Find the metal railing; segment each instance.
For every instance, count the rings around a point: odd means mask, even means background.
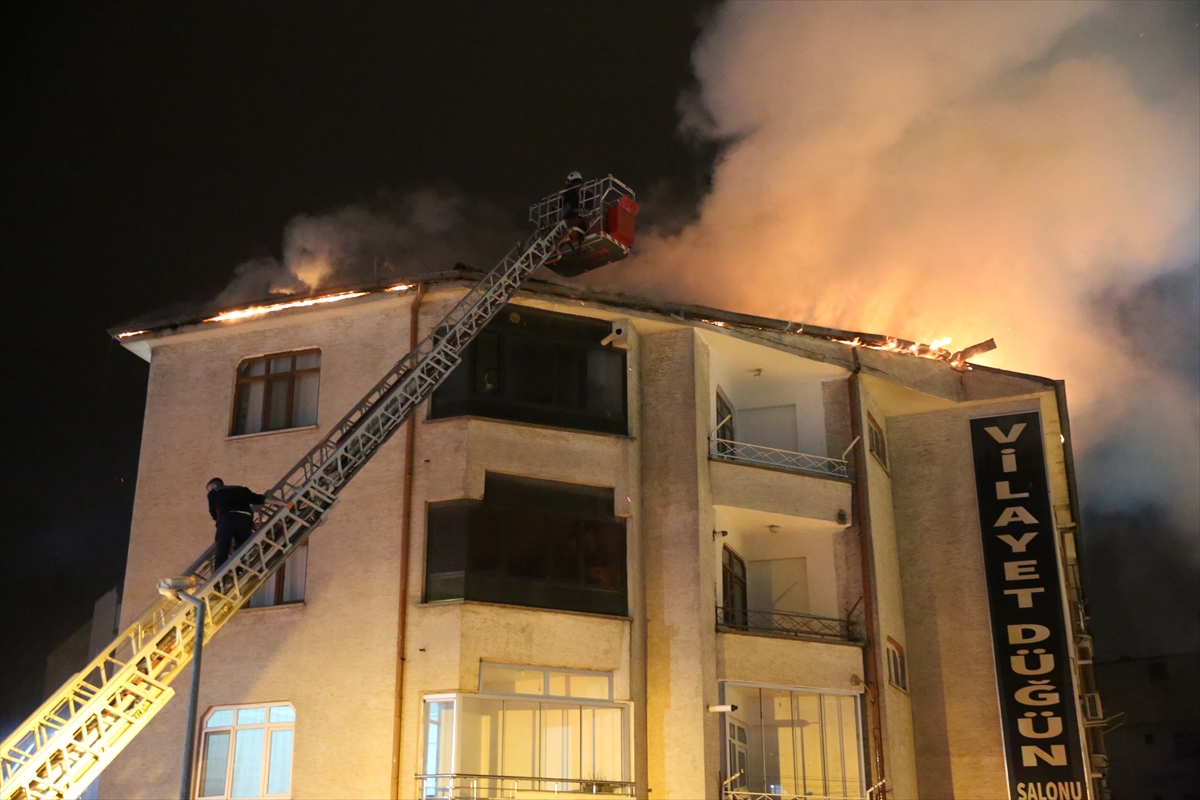
[[[883,793],[886,781],[881,781],[867,790],[864,797],[861,793],[861,786],[843,785],[844,794],[836,795],[831,794],[819,795],[808,793],[787,793],[752,791],[742,787],[730,788],[730,784],[735,782],[744,774],[740,772],[723,782],[722,789],[722,800],[878,800]]]
[[[432,800],[512,800],[524,796],[536,796],[544,794],[606,795],[633,796],[634,786],[632,782],[595,779],[545,778],[455,773],[417,775],[417,797]]]
[[[591,229],[605,208],[619,203],[622,197],[634,198],[634,191],[610,175],[604,178],[589,180],[579,187],[580,214],[592,224],[588,232],[596,232]],[[565,189],[548,196],[530,207],[529,220],[541,230],[545,230],[562,220],[562,200]]]
[[[848,479],[848,462],[844,460],[795,452],[753,444],[722,439],[711,438],[709,449],[709,458],[716,460],[770,467],[777,469]]]
[[[853,625],[847,619],[831,618],[792,612],[749,610],[717,606],[716,611],[716,623],[718,631],[760,633],[801,638],[814,638],[846,642],[857,642],[857,634]]]

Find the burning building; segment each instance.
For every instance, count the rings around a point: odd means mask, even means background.
[[[196,798],[269,797],[515,798],[607,794],[660,798],[1100,798],[1105,764],[1078,563],[1078,515],[1064,387],[1052,379],[969,365],[970,351],[572,289],[531,281],[474,341],[463,362],[346,492],[330,521],[277,571],[205,650],[194,752]],[[201,317],[143,324],[113,334],[152,365],[125,589],[126,618],[155,599],[155,581],[182,568],[212,540],[202,489],[213,475],[260,490],[271,483],[470,288],[459,271]],[[106,770],[100,797],[163,797],[175,792],[183,764],[186,704],[174,703]]]

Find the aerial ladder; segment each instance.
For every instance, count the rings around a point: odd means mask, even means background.
[[[196,644],[198,606],[204,608],[203,643],[209,641],[332,512],[343,489],[460,363],[467,347],[536,270],[552,259],[555,272],[570,277],[629,256],[637,210],[634,192],[611,175],[579,186],[585,229],[574,245],[564,242],[570,232],[562,217],[562,192],[553,194],[531,207],[530,218],[537,230],[514,248],[463,297],[413,350],[399,360],[331,430],[267,493],[269,504],[256,511],[254,534],[223,564],[213,564],[212,546],[186,570],[186,580],[175,579],[160,598],[0,744],[0,800],[76,799],[173,697],[172,683],[191,662]]]

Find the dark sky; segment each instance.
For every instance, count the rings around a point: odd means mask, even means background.
[[[676,135],[676,100],[691,82],[689,56],[705,3],[417,3],[59,4],[5,5],[3,21],[3,212],[0,216],[0,257],[4,266],[5,402],[0,624],[3,691],[0,726],[7,730],[39,703],[44,654],[89,618],[93,601],[123,577],[148,366],[108,340],[105,329],[155,308],[210,299],[229,281],[234,266],[257,254],[278,254],[283,227],[291,217],[433,185],[447,185],[509,211],[520,227],[528,203],[558,186],[566,172],[614,173],[639,189],[669,177],[677,193],[694,195],[707,178],[711,159]]]

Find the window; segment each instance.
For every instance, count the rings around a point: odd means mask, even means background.
[[[625,616],[627,612],[625,520],[613,516],[613,490],[491,473],[486,474],[484,501],[460,500],[428,504],[425,601],[460,599]]]
[[[282,353],[244,360],[237,369],[234,413],[230,435],[241,435],[315,425],[317,421],[320,363],[320,350],[309,350],[290,353]]]
[[[480,693],[430,697],[425,701],[421,797],[459,796],[453,790],[469,788],[473,796],[492,797],[515,790],[611,794],[628,787],[629,767],[626,706],[612,702],[612,675],[608,673],[520,666],[480,664]],[[461,787],[453,783],[459,774],[465,779]]]
[[[196,798],[290,798],[293,739],[296,713],[290,704],[273,704],[255,706],[221,707],[212,710],[205,716],[201,736],[201,747]]]
[[[726,683],[723,700],[736,708],[725,714],[724,779],[731,779],[731,785],[753,794],[864,798],[858,700],[855,695],[823,694],[793,689]]]
[[[745,628],[747,624],[747,588],[746,567],[743,559],[727,546],[724,546],[722,552],[722,596],[723,616],[725,624],[735,627]]]
[[[430,417],[441,418],[469,415],[610,433],[626,434],[626,355],[623,350],[599,343],[612,332],[608,322],[546,312],[513,305],[506,306],[467,349],[463,362],[433,394]]]
[[[900,689],[907,690],[907,682],[906,659],[903,647],[889,636],[887,640],[886,651],[889,682]]]
[[[251,597],[248,604],[249,609],[303,602],[305,597],[306,572],[308,551],[307,540],[269,577]]]
[[[868,411],[868,444],[869,450],[878,460],[885,469],[888,465],[886,442],[882,427]]]

